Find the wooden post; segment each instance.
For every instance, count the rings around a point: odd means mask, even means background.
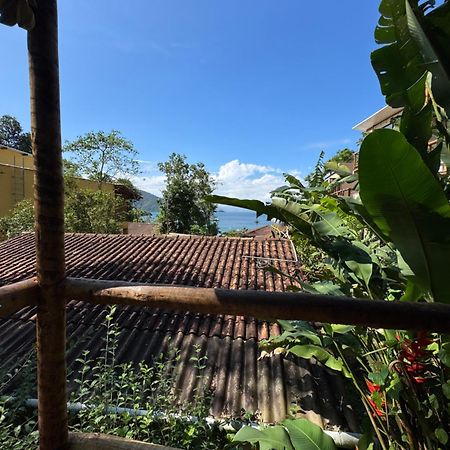
[[[38,304],[37,325],[38,415],[41,450],[53,450],[66,449],[68,440],[67,415],[65,346],[66,342],[66,328],[65,303],[62,293],[62,288],[65,276],[64,247],[64,228],[63,211],[64,191],[62,167],[60,119],[57,0],[37,0],[35,9],[36,25],[28,34],[28,43],[31,101],[31,127],[32,143],[35,167],[35,185],[34,190],[36,222],[37,266],[37,278],[40,289]]]

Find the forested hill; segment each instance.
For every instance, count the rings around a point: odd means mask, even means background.
[[[139,190],[140,194],[142,195],[142,199],[137,202],[136,201],[136,206],[139,208],[149,212],[149,213],[153,213],[159,211],[159,206],[157,202],[158,202],[159,198],[155,195],[145,191]]]

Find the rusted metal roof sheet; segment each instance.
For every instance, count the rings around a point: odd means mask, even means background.
[[[116,308],[115,321],[120,331],[117,355],[118,362],[134,362],[145,361],[150,364],[161,355],[171,355],[175,349],[180,355],[175,367],[176,385],[181,402],[189,401],[199,390],[212,394],[211,414],[218,417],[239,417],[245,412],[254,413],[266,421],[275,421],[284,417],[293,403],[297,404],[311,420],[329,428],[357,431],[358,425],[348,399],[343,380],[322,366],[306,360],[282,356],[261,359],[258,345],[261,340],[281,333],[278,324],[241,316],[215,315],[201,315],[188,312],[170,312],[165,310],[124,306]],[[265,271],[264,267],[269,263],[286,273],[294,274],[298,267],[289,241],[276,239],[259,240],[239,238],[184,237],[66,234],[66,258],[68,275],[77,277],[238,289],[263,289],[271,291],[283,291],[291,283],[287,278]],[[103,324],[108,309],[101,305],[89,305],[82,302],[69,302],[67,312],[67,329],[70,346],[68,354],[69,386],[73,389],[78,367],[76,360],[84,349],[90,349],[90,359],[100,355],[106,328]],[[0,358],[3,367],[11,367],[24,358],[34,343],[35,308],[28,307],[5,319],[0,320]],[[0,244],[0,284],[12,283],[34,276],[34,237],[29,233]],[[197,348],[200,357],[207,356],[206,367],[200,377],[192,360]]]

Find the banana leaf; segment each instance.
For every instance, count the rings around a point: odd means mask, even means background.
[[[10,26],[18,25],[18,26],[27,30],[31,30],[35,25],[35,17],[33,9],[37,7],[35,0],[0,0],[0,23]]]
[[[437,8],[433,12],[426,15],[418,5],[418,0],[382,0],[379,8],[381,15],[375,34],[376,41],[384,46],[371,53],[372,65],[379,79],[382,92],[386,97],[386,102],[393,107],[410,107],[416,112],[420,111],[425,105],[422,98],[418,98],[410,93],[429,70],[433,75],[433,88],[437,102],[450,111],[450,80],[448,46],[450,35],[450,5],[446,3]]]
[[[421,288],[431,292],[435,301],[450,303],[450,290],[448,286],[448,276],[450,264],[450,206],[443,190],[416,150],[401,133],[391,130],[376,130],[365,138],[361,147],[359,161],[360,196],[364,206],[386,239],[393,242],[412,271]]]

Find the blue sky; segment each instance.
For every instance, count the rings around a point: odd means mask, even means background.
[[[60,0],[60,58],[63,138],[69,140],[88,131],[118,129],[134,143],[141,155],[143,174],[134,181],[153,193],[159,193],[164,182],[156,169],[156,162],[165,160],[172,151],[186,154],[191,162],[202,161],[217,178],[221,194],[264,198],[267,192],[281,183],[283,170],[305,176],[313,166],[321,149],[329,155],[346,146],[354,148],[359,135],[351,127],[384,105],[369,59],[370,51],[375,48],[373,33],[378,17],[376,0],[356,0],[313,2],[294,0],[225,0],[134,0],[127,2],[112,0]],[[0,27],[0,43],[2,54],[0,113],[15,115],[25,127],[29,127],[29,112],[26,35],[23,30]]]

